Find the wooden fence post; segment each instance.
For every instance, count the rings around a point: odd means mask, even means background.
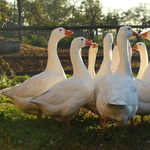
[[[18,19],[19,20],[18,23],[19,27],[21,27],[21,0],[17,0],[18,10],[18,16],[19,14]],[[22,44],[22,30],[20,30],[18,31],[19,35],[19,40]]]

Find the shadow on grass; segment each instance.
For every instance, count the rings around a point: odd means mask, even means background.
[[[134,125],[133,127],[127,126],[125,134],[123,128],[119,128],[115,127],[114,123],[109,121],[107,124],[107,128],[104,133],[102,129],[102,125],[99,125],[98,118],[94,115],[90,116],[82,113],[75,118],[70,124],[70,126],[67,126],[66,123],[60,123],[52,118],[46,117],[44,114],[42,120],[37,120],[36,116],[30,115],[26,115],[21,113],[16,107],[12,106],[7,109],[5,107],[5,111],[0,111],[0,148],[5,149],[35,149],[39,150],[54,149],[96,149],[94,150],[100,149],[104,150],[111,149],[143,149],[150,148],[150,133],[149,135],[150,127],[148,120],[142,125]]]

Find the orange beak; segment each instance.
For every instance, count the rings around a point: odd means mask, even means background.
[[[69,35],[74,33],[73,32],[69,30],[66,30],[65,28],[65,35]]]
[[[139,36],[139,34],[137,32],[133,31],[133,36]]]
[[[140,34],[140,36],[145,37],[147,37],[148,31],[147,32]]]
[[[94,45],[89,41],[91,40],[86,39],[86,43],[84,44],[87,46],[89,46]]]
[[[93,44],[93,48],[97,48],[98,46],[98,44],[94,43]]]
[[[132,49],[136,49],[137,50],[138,49],[138,45],[136,43],[132,48]]]

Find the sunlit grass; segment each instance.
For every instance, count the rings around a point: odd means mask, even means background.
[[[103,123],[99,124],[98,119],[98,115],[91,112],[83,108],[80,109],[80,112],[72,122],[71,120],[70,126],[67,126],[66,123],[60,123],[54,119],[43,115],[41,120],[38,120],[36,116],[22,113],[16,106],[12,104],[10,99],[5,96],[0,95],[0,141],[0,149],[5,150],[29,150],[33,149],[40,150],[48,150],[52,149],[56,150],[60,149],[61,150],[72,150],[76,149],[87,150],[98,150],[96,149],[104,150],[117,149],[115,150],[125,149],[123,150],[131,149],[129,150],[138,149],[150,149],[150,133],[149,135],[150,127],[150,115],[144,117],[144,125],[139,125],[141,117],[136,115],[133,117],[134,121],[134,124],[131,128],[129,120],[128,125],[124,133],[124,128],[116,128],[114,121],[108,121],[105,132],[103,129]],[[8,78],[5,74],[0,78],[4,80],[1,83],[1,88],[13,86],[17,84],[21,83],[30,76],[17,76],[12,79]]]
[[[150,136],[149,132],[150,128],[149,122],[150,120],[150,116],[144,117],[144,124],[139,126],[140,120],[140,116],[134,116],[134,126],[130,128],[130,120],[125,133],[124,132],[124,128],[116,128],[114,122],[110,121],[107,124],[107,128],[104,133],[102,127],[104,126],[98,122],[98,114],[92,114],[88,111],[87,113],[82,113],[82,109],[79,114],[71,123],[69,127],[64,123],[60,123],[52,118],[43,115],[43,119],[37,120],[36,116],[27,114],[23,114],[17,107],[12,104],[6,103],[1,103],[0,106],[0,148],[3,149],[44,149],[42,150],[54,149],[105,149],[103,150],[110,149],[139,149],[139,147],[146,148],[150,148],[150,144],[149,142]]]
[[[133,73],[132,74],[133,77],[137,77],[137,74]]]

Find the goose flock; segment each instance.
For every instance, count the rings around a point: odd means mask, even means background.
[[[143,116],[150,114],[150,80],[149,76],[150,70],[150,62],[148,65],[148,56],[146,47],[144,43],[140,42],[136,43],[132,48],[128,39],[132,36],[142,36],[150,40],[150,31],[140,34],[136,33],[130,26],[121,26],[117,34],[117,41],[112,51],[113,37],[112,33],[107,33],[103,40],[103,60],[97,73],[96,73],[94,68],[95,64],[96,56],[98,49],[98,44],[94,43],[90,40],[83,37],[74,38],[71,43],[70,50],[70,56],[73,68],[73,76],[67,79],[57,54],[57,43],[64,37],[74,33],[61,27],[54,29],[51,33],[48,44],[48,57],[46,69],[43,72],[28,79],[21,84],[15,86],[10,88],[2,89],[0,93],[10,98],[13,102],[22,112],[35,115],[39,118],[41,118],[43,114],[52,117],[60,122],[66,122],[68,126],[73,119],[78,115],[79,108],[83,107],[99,115],[99,121],[103,120],[103,129],[105,129],[108,120],[114,120],[117,127],[125,127],[130,119],[136,114],[141,116],[141,125],[143,122]],[[132,54],[132,49],[138,50],[140,53],[141,64],[138,74],[136,78],[132,76],[131,62]],[[86,46],[90,46],[89,50],[88,69],[84,65],[81,54],[82,48]]]

